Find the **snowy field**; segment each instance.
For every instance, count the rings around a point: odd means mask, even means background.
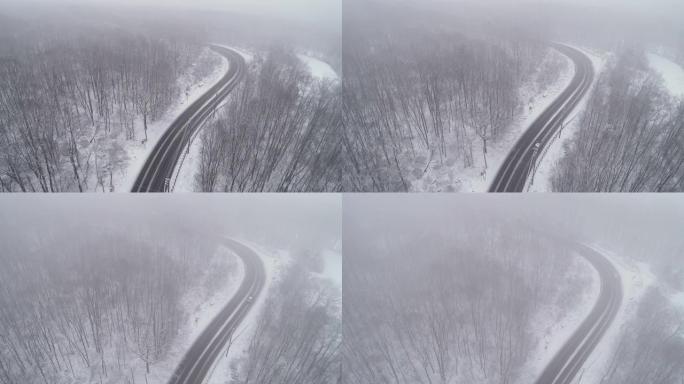
[[[585,53],[591,60],[595,71],[593,84],[584,99],[580,102],[564,124],[559,133],[547,147],[546,151],[542,153],[538,162],[538,166],[534,174],[532,183],[528,182],[528,192],[551,192],[551,178],[555,168],[566,152],[565,145],[572,138],[579,128],[580,115],[586,106],[588,97],[591,93],[609,57],[607,53],[592,50],[574,45],[573,47]]]
[[[215,68],[210,75],[197,82],[190,73],[184,74],[179,81],[180,87],[184,92],[182,96],[174,105],[170,107],[161,119],[148,124],[148,140],[145,144],[140,141],[126,142],[124,147],[128,161],[126,167],[114,174],[114,192],[129,192],[133,185],[148,156],[161,136],[179,115],[191,104],[205,93],[225,75],[229,66],[228,61],[222,56],[206,48],[203,54],[216,56],[221,58],[220,65]],[[137,122],[141,127],[143,122]],[[138,130],[142,132],[142,127]]]
[[[648,53],[647,56],[650,67],[662,76],[665,86],[674,97],[684,98],[684,68],[662,56],[652,53]]]

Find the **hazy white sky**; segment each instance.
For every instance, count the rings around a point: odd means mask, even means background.
[[[613,10],[624,11],[631,11],[655,13],[668,13],[677,10],[682,10],[684,5],[684,1],[680,0],[477,0],[476,3],[497,3],[512,6],[525,3],[534,4],[563,4],[581,6],[605,8],[609,8]],[[471,2],[473,0],[464,0]]]
[[[166,7],[232,11],[271,15],[281,17],[314,20],[322,20],[339,19],[341,12],[341,0],[21,0],[22,5],[34,5],[44,3],[54,5],[84,4],[93,5],[118,6],[161,6]],[[14,0],[0,0],[0,13],[4,3],[9,3]]]

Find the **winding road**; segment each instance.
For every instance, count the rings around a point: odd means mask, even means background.
[[[570,114],[587,93],[590,88],[594,78],[594,70],[591,60],[582,52],[574,48],[560,44],[553,44],[554,48],[571,59],[575,67],[575,74],[569,85],[562,93],[532,124],[514,146],[499,169],[497,174],[488,192],[523,192],[530,173],[534,166],[538,156],[552,140],[554,134],[556,134]]]
[[[181,361],[170,380],[168,384],[200,384],[204,382],[214,363],[221,354],[239,324],[245,318],[263,287],[266,279],[265,270],[260,258],[252,249],[237,241],[230,239],[223,239],[224,244],[236,253],[242,260],[244,264],[244,278],[237,292],[230,301],[212,321],[193,344]]]
[[[195,134],[219,104],[236,86],[242,79],[246,72],[246,64],[244,58],[236,51],[223,46],[211,45],[212,49],[226,58],[229,62],[228,72],[208,91],[192,104],[177,118],[160,138],[151,152],[132,187],[132,192],[166,192],[171,190],[173,175],[183,151],[191,141]]]
[[[610,261],[597,251],[585,245],[573,245],[577,252],[592,264],[599,274],[601,282],[599,297],[589,315],[578,328],[546,367],[541,375],[537,380],[535,384],[567,384],[571,383],[586,360],[599,342],[614,319],[620,307],[623,298],[622,285],[619,273]]]

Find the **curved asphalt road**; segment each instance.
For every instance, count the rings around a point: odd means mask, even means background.
[[[588,317],[582,323],[551,361],[537,380],[535,384],[570,384],[590,354],[599,342],[614,319],[621,304],[623,295],[621,280],[619,274],[611,262],[598,252],[588,246],[574,244],[576,251],[591,263],[598,272],[601,282],[599,297]]]
[[[582,52],[571,47],[560,44],[553,44],[553,47],[573,61],[576,69],[575,74],[570,84],[563,92],[532,124],[518,141],[506,158],[499,170],[488,192],[523,192],[527,179],[539,153],[548,145],[554,135],[562,125],[572,111],[589,90],[594,78],[594,70],[590,59]]]
[[[236,253],[243,261],[245,268],[244,279],[235,295],[230,301],[212,321],[193,344],[182,360],[169,381],[169,384],[200,384],[204,382],[213,364],[220,355],[237,327],[247,314],[264,286],[265,280],[265,270],[260,258],[252,249],[236,241],[229,239],[224,239],[224,244]]]
[[[212,49],[228,59],[230,66],[228,72],[212,88],[193,103],[178,117],[161,137],[150,154],[138,176],[132,188],[132,192],[164,192],[169,191],[175,168],[184,149],[188,145],[195,133],[199,129],[216,107],[235,87],[244,76],[246,69],[246,64],[243,57],[237,52],[225,47],[212,45]]]

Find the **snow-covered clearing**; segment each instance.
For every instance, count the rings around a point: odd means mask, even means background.
[[[196,286],[182,296],[181,303],[187,318],[178,335],[164,360],[154,363],[151,367],[150,374],[145,377],[145,366],[143,362],[136,358],[131,361],[130,368],[135,377],[135,383],[160,384],[166,384],[186,352],[201,333],[223,307],[233,296],[239,287],[244,277],[244,266],[238,257],[230,250],[223,246],[219,246],[211,264],[207,268],[207,276],[203,276],[203,280],[209,283]]]
[[[572,47],[583,52],[591,59],[594,70],[594,81],[584,99],[580,102],[564,124],[560,131],[542,153],[539,158],[537,163],[537,167],[534,173],[533,182],[528,182],[529,186],[528,192],[551,192],[551,178],[555,168],[566,152],[566,143],[572,138],[579,128],[580,115],[586,106],[589,95],[595,86],[599,76],[605,65],[609,56],[606,52],[601,52],[577,46]]]
[[[114,173],[113,183],[115,192],[129,192],[133,185],[148,156],[161,136],[179,115],[190,105],[205,93],[224,76],[228,70],[229,64],[224,57],[207,48],[202,55],[211,55],[221,58],[220,64],[207,76],[198,81],[194,78],[192,69],[179,79],[179,85],[183,92],[182,96],[167,111],[162,118],[148,124],[148,141],[143,144],[141,140],[124,142],[124,150],[128,159],[126,166]],[[142,121],[138,121],[136,131],[142,131]]]
[[[321,60],[309,55],[302,54],[298,54],[297,57],[303,62],[307,65],[311,74],[315,79],[325,80],[339,81],[339,76],[329,64]]]
[[[620,256],[598,244],[589,245],[610,260],[619,272],[622,281],[623,295],[623,301],[615,319],[606,332],[600,342],[592,352],[572,383],[576,384],[585,383],[600,383],[604,370],[611,358],[622,331],[630,319],[635,315],[642,297],[650,286],[654,284],[656,280],[654,276],[650,271],[649,266],[645,263],[628,260]]]
[[[664,85],[674,97],[684,98],[684,69],[678,64],[662,56],[652,53],[647,53],[648,62],[651,68],[661,75],[664,81]]]
[[[555,355],[589,314],[599,296],[600,288],[598,272],[588,261],[576,253],[574,273],[567,279],[576,285],[585,288],[578,302],[569,304],[563,295],[557,298],[555,305],[549,305],[542,307],[533,320],[534,328],[533,333],[539,337],[530,358],[522,368],[516,382],[522,384],[535,382],[537,378]]]
[[[207,384],[224,384],[230,382],[233,373],[237,371],[238,367],[238,363],[246,354],[255,323],[260,314],[271,287],[279,281],[288,264],[292,261],[289,252],[260,245],[241,239],[235,239],[248,246],[258,254],[262,260],[266,273],[266,280],[264,288],[247,315],[237,328],[233,339],[227,353],[222,354],[220,359],[216,360],[209,374]]]
[[[474,165],[469,168],[464,168],[458,165],[453,161],[444,165],[434,162],[430,164],[420,178],[411,182],[411,191],[440,191],[483,192],[487,191],[499,168],[512,148],[523,133],[532,123],[562,92],[569,84],[574,74],[574,67],[570,59],[551,48],[548,55],[540,65],[537,74],[520,88],[519,97],[523,106],[521,112],[516,120],[506,131],[503,137],[496,141],[488,143],[487,160],[488,169],[485,169],[482,151],[482,145],[475,144],[473,148]],[[559,76],[552,84],[545,86],[537,80],[544,67],[557,65],[563,63]],[[474,137],[473,140],[480,140]]]

